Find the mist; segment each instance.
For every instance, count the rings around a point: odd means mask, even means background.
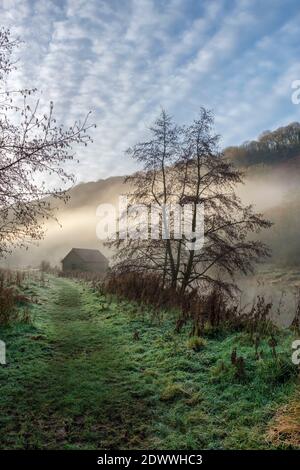
[[[14,267],[38,266],[42,260],[49,261],[52,266],[60,266],[60,261],[72,247],[100,249],[109,259],[111,253],[96,236],[96,226],[100,219],[96,217],[96,211],[98,204],[109,203],[117,207],[118,197],[128,191],[128,186],[124,182],[124,177],[113,177],[108,179],[87,183],[82,183],[69,190],[70,199],[66,205],[52,201],[56,208],[55,213],[58,221],[50,220],[45,225],[45,237],[37,244],[28,246],[28,250],[20,249],[15,249],[12,254],[1,262],[1,266]],[[253,205],[275,224],[258,236],[272,248],[272,254],[271,263],[277,266],[292,267],[299,263],[300,251],[298,236],[300,228],[299,215],[300,207],[298,193],[298,184],[300,172],[300,162],[293,160],[286,164],[253,166],[244,170],[244,184],[238,186],[237,193],[245,203]]]

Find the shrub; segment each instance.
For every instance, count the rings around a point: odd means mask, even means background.
[[[18,320],[28,322],[30,321],[29,310],[19,312],[17,307],[25,307],[30,301],[28,297],[19,292],[26,275],[24,272],[5,270],[0,270],[0,325],[7,325]]]
[[[191,323],[191,336],[199,336],[203,333],[204,325],[210,325],[212,329],[216,330],[222,325],[235,321],[237,314],[237,308],[221,288],[215,288],[210,292],[205,295],[200,294],[198,290],[194,289],[182,294],[179,289],[171,286],[165,281],[158,274],[137,272],[117,273],[111,272],[102,285],[104,292],[116,295],[121,298],[137,302],[143,305],[153,306],[156,313],[155,317],[159,317],[159,310],[171,309],[179,311],[179,316],[176,325],[176,331],[180,332],[184,325]]]
[[[16,303],[15,293],[13,288],[1,287],[0,290],[0,325],[6,325],[15,320],[16,320],[17,316]]]
[[[262,336],[273,337],[277,330],[270,318],[271,303],[265,301],[264,296],[258,296],[249,311],[240,310],[238,299],[226,291],[220,285],[215,286],[204,294],[197,289],[191,289],[183,294],[180,289],[172,286],[158,274],[146,272],[131,271],[127,272],[118,272],[110,271],[106,278],[96,273],[72,273],[66,274],[89,282],[94,290],[101,295],[115,295],[120,298],[135,302],[140,306],[138,310],[143,314],[143,307],[147,307],[148,314],[151,307],[151,320],[157,320],[159,324],[163,318],[162,313],[167,310],[176,311],[178,315],[175,330],[178,334],[186,325],[191,325],[190,336],[195,337],[207,336],[214,337],[229,330],[238,331],[244,330],[249,333],[251,342],[255,345],[255,338],[258,338],[256,350]],[[275,346],[272,346],[274,354],[276,353]]]
[[[250,312],[244,314],[242,317],[243,325],[250,334],[252,340],[258,335],[261,336],[273,335],[276,331],[276,327],[270,318],[270,314],[272,306],[272,302],[267,302],[263,296],[257,296],[256,300],[254,301]]]
[[[105,291],[107,292],[129,300],[138,302],[143,304],[152,305],[157,308],[170,308],[180,306],[180,293],[174,288],[165,285],[159,275],[152,273],[148,273],[128,272],[130,273],[119,274],[111,273],[106,279],[104,285]]]

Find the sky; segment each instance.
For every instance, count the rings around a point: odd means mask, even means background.
[[[128,174],[137,168],[125,153],[125,148],[147,137],[147,129],[163,107],[180,123],[189,122],[196,117],[201,105],[214,110],[216,131],[222,135],[222,146],[235,145],[257,137],[262,131],[300,120],[300,106],[292,103],[292,82],[300,79],[300,10],[299,0],[45,0],[1,0],[0,15],[2,26],[11,28],[12,36],[19,36],[24,42],[18,52],[18,69],[10,78],[9,86],[17,87],[38,88],[42,106],[53,100],[57,119],[66,125],[92,111],[91,122],[98,124],[92,134],[93,144],[78,151],[80,162],[72,167],[78,181],[93,181],[111,176]]]

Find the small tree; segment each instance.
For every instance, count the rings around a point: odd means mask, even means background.
[[[78,121],[66,129],[62,125],[58,125],[54,116],[54,104],[50,102],[48,114],[39,114],[39,100],[32,105],[30,99],[37,90],[6,90],[6,78],[15,68],[11,55],[14,49],[19,45],[19,41],[11,39],[9,30],[3,28],[0,32],[0,179],[0,256],[6,255],[14,246],[25,246],[28,242],[41,239],[43,235],[43,220],[54,216],[48,198],[51,197],[67,201],[66,184],[74,181],[73,175],[64,170],[64,163],[75,158],[71,147],[75,144],[86,144],[91,141],[87,131],[91,126],[87,124],[87,116],[82,122]],[[47,179],[59,182],[58,186],[48,185]]]

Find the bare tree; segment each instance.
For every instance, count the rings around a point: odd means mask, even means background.
[[[181,200],[181,204],[187,201],[193,205],[192,218],[192,231],[197,233],[197,205],[203,207],[204,215],[204,237],[205,243],[203,249],[197,250],[183,250],[184,258],[181,262],[180,271],[180,282],[182,291],[189,287],[201,284],[217,284],[225,288],[229,286],[228,280],[233,278],[235,273],[240,272],[247,274],[253,270],[254,263],[268,255],[269,251],[267,247],[259,241],[249,239],[251,232],[258,232],[262,229],[270,227],[271,223],[260,214],[255,213],[252,206],[245,206],[235,193],[236,185],[242,183],[242,173],[224,158],[223,154],[218,151],[219,136],[213,133],[213,114],[202,107],[199,117],[185,130],[184,157],[178,164],[178,168],[188,168],[184,175],[184,193]],[[181,242],[186,246],[185,238]]]
[[[163,111],[150,129],[152,137],[149,141],[138,144],[128,151],[130,155],[143,164],[143,170],[128,178],[133,188],[130,198],[130,204],[143,204],[151,212],[153,203],[161,209],[161,233],[168,229],[170,238],[152,239],[149,230],[145,232],[147,236],[126,240],[118,239],[112,243],[117,247],[115,270],[125,272],[129,270],[144,271],[153,271],[161,274],[172,286],[180,289],[183,294],[188,289],[202,286],[209,287],[217,285],[229,291],[234,285],[234,275],[238,272],[248,273],[252,271],[255,263],[268,255],[268,248],[258,240],[252,240],[249,235],[271,225],[261,214],[256,214],[251,206],[244,206],[235,193],[236,184],[242,183],[242,173],[225,159],[223,154],[218,150],[219,136],[213,133],[213,115],[203,107],[198,118],[190,126],[182,127],[176,126],[168,115]],[[165,217],[166,206],[176,205],[182,209],[187,203],[192,209],[190,214],[191,236],[184,234],[179,238],[174,237],[174,219],[170,213]],[[197,214],[200,206],[204,210],[204,246],[198,250],[194,234],[199,230]],[[169,223],[169,228],[164,227],[166,218]]]
[[[14,71],[15,64],[12,60],[12,52],[19,45],[19,41],[11,39],[9,30],[4,29],[0,31],[0,257],[10,251],[15,246],[25,246],[31,241],[40,239],[43,235],[43,220],[53,216],[53,212],[48,200],[49,196],[66,201],[66,184],[74,181],[73,175],[68,173],[64,168],[64,163],[73,159],[75,155],[71,148],[75,144],[86,144],[92,140],[87,132],[92,126],[87,123],[88,116],[81,122],[76,122],[70,127],[66,129],[61,125],[57,124],[53,111],[54,105],[50,102],[48,114],[40,114],[38,99],[32,104],[32,96],[37,90],[6,90],[6,76]],[[58,186],[49,184],[49,180],[56,181]]]
[[[149,141],[139,143],[128,149],[127,153],[134,159],[143,165],[143,170],[127,177],[126,181],[133,190],[127,195],[129,202],[129,210],[125,217],[131,228],[136,226],[136,219],[141,236],[125,241],[119,238],[108,244],[117,248],[116,265],[119,271],[128,271],[128,269],[138,271],[152,270],[161,274],[164,281],[171,279],[176,285],[176,262],[171,239],[167,237],[169,229],[167,207],[176,199],[176,195],[173,166],[180,155],[182,130],[179,126],[174,125],[170,116],[163,110],[150,129],[151,137]],[[151,227],[163,235],[163,239],[159,238],[152,239],[150,244],[148,239],[151,234],[147,219],[153,216],[155,211],[159,212],[160,218],[156,223],[157,227]],[[146,219],[142,228],[139,218],[140,214],[131,211],[131,206],[143,205],[143,211],[147,212]],[[121,221],[125,215],[121,214]]]

